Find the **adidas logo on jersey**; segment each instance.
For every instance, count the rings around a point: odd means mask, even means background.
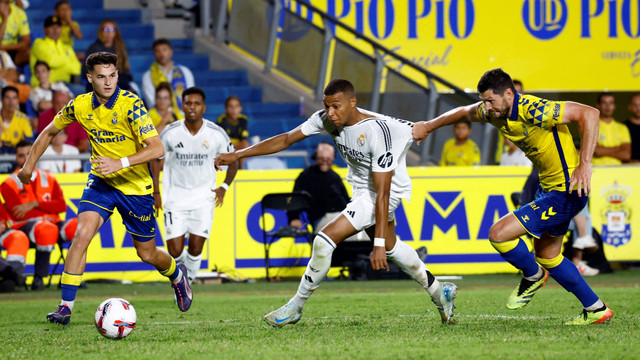
[[[176,148],[184,148],[183,144],[181,143],[183,142],[179,142],[175,147]]]
[[[347,211],[347,215],[348,214],[353,218],[355,214],[355,211]]]

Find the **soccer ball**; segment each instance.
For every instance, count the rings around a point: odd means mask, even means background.
[[[136,320],[137,316],[134,308],[127,300],[120,298],[110,298],[101,303],[98,307],[95,314],[95,325],[98,331],[104,336],[111,339],[121,339],[129,335],[133,330],[136,324]]]

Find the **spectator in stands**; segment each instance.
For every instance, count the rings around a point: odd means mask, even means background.
[[[24,271],[26,260],[26,255],[29,248],[29,241],[27,236],[22,231],[9,228],[8,224],[10,224],[11,219],[6,210],[4,204],[0,203],[0,247],[6,250],[7,255],[5,260],[0,255],[0,276],[2,279],[2,283],[0,286],[0,292],[10,292],[14,291],[16,286],[20,287],[24,286],[25,280]]]
[[[3,147],[9,147],[14,150],[10,152],[15,153],[15,147],[21,140],[34,138],[31,125],[27,115],[18,110],[19,106],[18,91],[14,86],[8,86],[3,88],[1,92],[2,100],[2,109],[0,113],[2,117],[2,133],[0,137]]]
[[[41,133],[54,118],[57,113],[71,100],[69,93],[61,91],[53,91],[52,108],[43,112],[38,118],[38,125],[37,127],[38,133]],[[72,122],[65,130],[67,137],[66,143],[75,147],[78,148],[79,152],[83,153],[88,151],[89,143],[86,131],[76,122]]]
[[[480,165],[480,151],[477,145],[469,137],[471,134],[471,122],[466,120],[458,122],[454,126],[454,138],[447,141],[444,145],[441,159],[440,166],[465,166]]]
[[[350,200],[346,189],[341,178],[331,167],[335,158],[335,150],[332,144],[325,142],[320,142],[312,156],[315,163],[304,170],[297,178],[295,182],[293,191],[305,191],[310,195],[313,206],[308,213],[309,220],[313,226],[314,230],[318,231],[324,226],[340,214]],[[290,220],[289,225],[296,227],[301,228],[303,224],[296,213],[291,212],[287,214]]]
[[[48,16],[44,22],[44,29],[45,37],[36,39],[33,45],[30,60],[31,74],[35,73],[35,65],[38,60],[46,62],[49,66],[50,70],[50,81],[55,82],[59,81],[72,82],[72,77],[80,75],[81,65],[75,54],[73,48],[68,45],[63,43],[60,39],[61,33],[61,22],[59,18],[55,16]],[[36,76],[31,76],[31,86],[35,87],[40,84]]]
[[[602,93],[598,95],[597,107],[600,111],[599,132],[598,142],[592,160],[592,165],[619,165],[625,162],[629,162],[631,155],[631,140],[628,128],[614,119],[613,114],[615,110],[615,98],[613,94],[609,93]]]
[[[519,94],[524,94],[523,88],[523,84],[522,81],[515,79],[513,80],[514,86],[516,90]]]
[[[572,242],[572,246],[573,254],[571,259],[583,276],[594,276],[599,274],[599,270],[588,265],[586,261],[583,260],[583,255],[584,251],[597,251],[598,245],[592,234],[592,223],[591,216],[589,212],[589,204],[587,204],[582,211],[573,218],[569,227],[569,230],[573,231]]]
[[[29,184],[25,185],[17,179],[17,172],[23,166],[30,151],[32,143],[27,141],[22,141],[17,145],[16,160],[18,167],[12,176],[7,177],[0,186],[0,192],[5,200],[7,210],[15,221],[12,228],[19,229],[28,235],[31,245],[36,248],[35,267],[31,290],[40,290],[44,288],[43,278],[49,274],[50,253],[61,235],[63,241],[71,241],[74,237],[77,224],[77,218],[62,221],[58,214],[66,211],[67,207],[63,193],[59,184],[54,176],[36,168]]]
[[[185,118],[180,110],[173,107],[172,96],[172,90],[170,84],[165,82],[159,84],[155,91],[155,107],[149,111],[149,115],[158,133],[162,133],[162,130],[170,123],[176,120]]]
[[[116,22],[110,19],[105,19],[99,24],[97,32],[97,39],[88,48],[85,53],[87,57],[92,54],[98,52],[109,52],[117,55],[118,59],[118,87],[138,93],[137,89],[133,82],[133,77],[130,71],[130,64],[125,43],[122,37]],[[87,68],[83,63],[82,78],[86,80]],[[91,84],[87,83],[87,92],[93,91]]]
[[[62,24],[61,29],[61,35],[60,40],[64,43],[68,45],[73,48],[74,44],[74,38],[81,40],[83,39],[83,34],[80,27],[78,23],[72,19],[72,8],[70,2],[65,0],[61,0],[56,3],[54,9],[54,15],[60,19]]]
[[[8,53],[4,50],[0,50],[0,78],[1,78],[8,82],[15,82],[19,81],[19,74],[16,68],[15,64]]]
[[[31,90],[30,100],[33,108],[39,113],[41,113],[51,108],[52,104],[53,91],[60,91],[67,92],[70,96],[74,96],[63,81],[50,82],[50,69],[48,64],[45,61],[37,60],[34,66],[34,74],[40,84]]]
[[[40,160],[37,165],[40,169],[53,174],[64,173],[69,173],[80,172],[82,168],[80,159],[66,159],[64,160]],[[52,155],[78,155],[79,153],[78,149],[75,146],[64,143],[67,141],[67,135],[65,130],[61,130],[54,138],[43,154],[43,156]]]
[[[235,150],[243,149],[249,146],[248,140],[249,136],[248,127],[248,119],[246,115],[242,114],[242,105],[240,99],[234,95],[230,95],[225,101],[225,113],[219,116],[216,123],[226,131],[234,146]]]
[[[242,105],[240,99],[234,95],[230,95],[225,101],[225,113],[219,116],[216,123],[226,131],[236,151],[242,149],[249,147],[248,139],[249,137],[248,126],[248,119],[246,115],[242,114]],[[244,164],[246,159],[241,159],[239,163],[239,168],[245,168]]]
[[[145,103],[147,108],[152,108],[155,104],[155,89],[161,82],[168,82],[171,86],[173,93],[173,108],[182,109],[182,92],[186,89],[195,86],[195,84],[192,72],[186,67],[178,64],[173,61],[173,50],[169,40],[163,38],[154,41],[152,46],[154,53],[155,61],[151,66],[149,70],[144,73],[142,83]]]
[[[16,65],[21,66],[27,64],[29,61],[31,45],[30,29],[27,16],[24,10],[17,5],[11,4],[9,0],[0,0],[0,16],[2,20],[0,24],[0,38],[3,40],[0,44],[0,49],[8,52]]]
[[[625,122],[625,124],[629,130],[631,142],[631,158],[630,162],[636,163],[640,161],[640,92],[631,96],[629,103],[628,108],[631,114],[629,118]]]
[[[500,164],[502,166],[532,166],[531,161],[526,157],[524,152],[519,148],[511,141],[505,138],[504,141],[507,151],[504,152],[501,157]]]

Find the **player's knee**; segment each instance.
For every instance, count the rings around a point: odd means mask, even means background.
[[[58,227],[54,224],[48,221],[42,221],[35,225],[33,232],[37,246],[42,247],[46,247],[53,246],[58,240]]]
[[[492,243],[497,242],[501,242],[509,240],[511,239],[508,239],[504,238],[503,232],[503,227],[500,223],[496,223],[491,226],[491,227],[489,231],[489,239]]]
[[[137,254],[142,261],[146,263],[153,264],[155,264],[155,261],[157,256],[157,252],[155,248],[155,247],[151,249],[144,249],[138,248],[137,250]]]
[[[175,241],[167,241],[167,249],[169,253],[173,258],[177,258],[178,257],[182,254],[183,250],[183,246],[182,246]]]
[[[331,256],[336,245],[330,238],[322,233],[321,233],[315,237],[313,244],[313,256],[317,258],[323,258]]]
[[[60,235],[63,241],[72,241],[74,238],[76,233],[78,221],[77,217],[69,220],[64,222],[60,230]]]

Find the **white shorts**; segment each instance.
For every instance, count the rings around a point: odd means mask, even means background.
[[[357,231],[361,231],[366,229],[375,224],[375,210],[376,194],[368,189],[364,188],[353,188],[353,197],[341,214],[347,218]],[[391,196],[389,200],[389,206],[388,221],[392,221],[395,220],[395,211],[401,202],[401,198],[398,198]]]
[[[193,235],[197,235],[206,238],[210,236],[214,213],[214,203],[200,208],[188,210],[173,210],[169,208],[164,208],[164,230],[165,240],[167,240],[179,237],[188,233]]]

